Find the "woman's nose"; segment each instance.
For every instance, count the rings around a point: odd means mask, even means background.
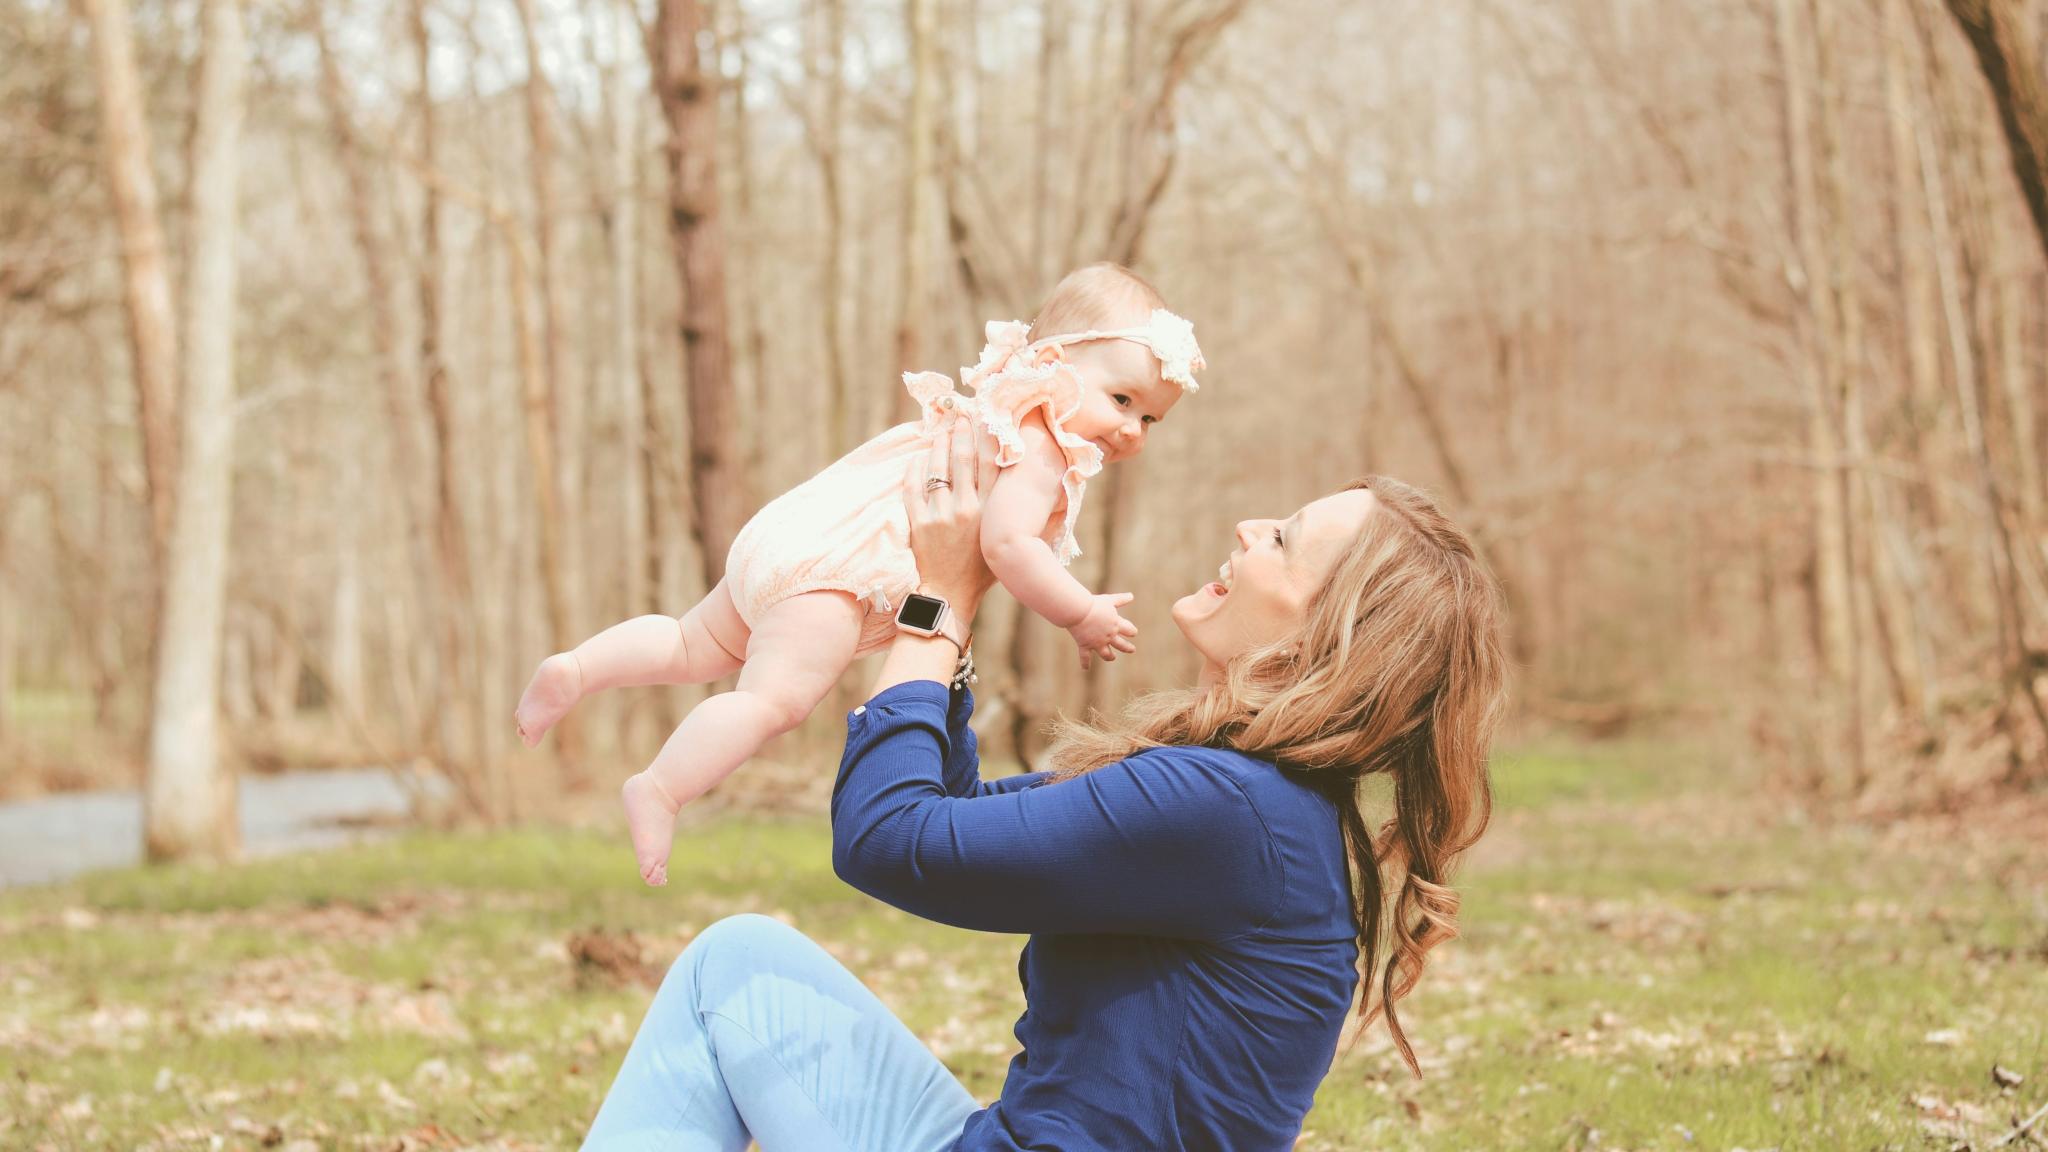
[[[1241,548],[1247,551],[1251,549],[1257,522],[1251,521],[1240,521],[1235,527],[1235,534]]]

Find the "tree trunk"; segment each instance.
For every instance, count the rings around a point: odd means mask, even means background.
[[[2022,525],[2030,529],[2042,525],[2044,475],[2036,437],[2037,414],[2031,393],[2026,350],[2028,280],[2009,272],[1998,275],[1995,285],[1998,324],[1999,374],[2008,421],[2009,449],[2016,466],[2017,505]]]
[[[565,334],[560,289],[558,222],[560,213],[554,178],[555,151],[554,96],[541,59],[534,0],[516,0],[528,72],[524,93],[531,146],[530,163],[535,202],[536,270],[541,307],[542,378],[548,402],[550,431],[558,466],[554,475],[560,506],[566,517],[560,533],[564,554],[554,561],[564,568],[560,576],[570,594],[569,634],[556,638],[563,647],[577,640],[575,610],[582,593],[581,565],[583,508],[580,489],[582,472],[583,406],[579,390],[568,383],[563,372]]]
[[[113,204],[121,246],[124,293],[137,398],[151,531],[151,556],[161,585],[174,505],[177,439],[177,335],[155,179],[151,168],[148,126],[137,74],[127,0],[83,0],[93,37],[109,194]]]
[[[237,154],[242,116],[246,54],[239,0],[204,0],[192,160],[190,260],[187,282],[183,414],[177,490],[163,600],[145,801],[145,850],[150,859],[232,855],[239,846],[235,781],[220,760],[217,747],[220,658],[228,567],[234,439],[235,252],[238,182]]]
[[[1930,238],[1935,251],[1935,265],[1952,362],[1952,376],[1965,437],[1985,509],[1984,532],[1989,556],[1998,630],[2001,723],[2013,745],[2012,774],[2017,778],[2025,773],[2017,727],[2011,718],[2013,698],[2017,694],[2044,741],[2048,741],[2048,713],[2032,686],[2032,672],[2025,643],[2025,626],[2020,604],[2014,547],[2006,522],[2006,500],[1989,449],[1985,428],[1983,399],[1988,390],[1984,357],[1977,353],[1966,312],[1967,304],[1946,185],[1938,160],[1940,154],[1923,119],[1919,127],[1921,167],[1930,220]]]
[[[1774,34],[1780,71],[1787,216],[1797,262],[1790,275],[1793,289],[1803,292],[1804,310],[1798,317],[1799,376],[1806,399],[1806,443],[1813,462],[1813,595],[1823,666],[1852,711],[1840,729],[1827,732],[1826,742],[1847,737],[1852,783],[1860,786],[1864,771],[1859,683],[1861,664],[1854,599],[1845,454],[1839,410],[1844,377],[1836,294],[1832,289],[1836,266],[1830,257],[1815,158],[1821,154],[1814,138],[1812,98],[1808,86],[1816,66],[1800,38],[1799,7],[1794,0],[1776,0]]]
[[[444,351],[442,285],[445,260],[441,224],[441,190],[436,180],[420,182],[420,250],[416,266],[416,293],[419,305],[417,371],[425,407],[432,472],[431,531],[439,596],[436,626],[444,699],[461,701],[468,714],[465,726],[461,709],[449,708],[437,724],[436,757],[457,780],[469,780],[481,765],[489,776],[482,786],[488,799],[483,816],[494,819],[510,812],[509,783],[488,752],[486,734],[494,713],[477,674],[478,606],[471,570],[469,533],[463,516],[450,374]],[[409,0],[407,15],[413,50],[413,78],[421,163],[428,172],[439,171],[439,134],[431,81],[432,36],[427,21],[427,0]]]
[[[2033,39],[2025,25],[2025,6],[2015,0],[1946,0],[1948,9],[1971,44],[1995,102],[2008,147],[2009,160],[2032,219],[2040,247],[2048,255],[2048,95],[2044,95],[2042,74]]]
[[[812,29],[812,43],[807,46],[807,73],[825,84],[823,111],[817,123],[806,113],[807,136],[818,172],[825,224],[824,255],[818,301],[826,365],[826,455],[835,459],[853,447],[850,389],[845,358],[843,282],[844,277],[845,215],[840,176],[840,156],[844,125],[845,77],[845,0],[823,0],[821,9],[823,32]]]
[[[1881,35],[1891,162],[1892,232],[1903,358],[1908,380],[1900,404],[1903,439],[1921,479],[1933,476],[1932,426],[1941,403],[1940,337],[1934,321],[1937,308],[1926,230],[1915,123],[1917,119],[1905,52],[1909,34],[1902,0],[1885,0]],[[1890,563],[1879,570],[1879,599],[1891,598],[1892,647],[1902,654],[1901,666],[1922,725],[1938,740],[1941,716],[1936,701],[1932,600],[1926,594],[1923,559],[1912,528],[1919,512],[1939,531],[1939,501],[1915,498],[1910,488],[1894,503],[1884,477],[1871,476],[1881,538]]]
[[[730,33],[737,67],[729,89],[732,99],[731,132],[739,244],[738,262],[743,270],[738,284],[740,339],[747,370],[736,383],[741,411],[740,430],[744,440],[741,468],[746,474],[761,475],[770,428],[767,414],[776,410],[772,389],[765,324],[762,316],[766,262],[755,192],[757,182],[748,90],[753,74],[743,7],[735,2],[731,10],[735,22]]]
[[[0,459],[0,747],[5,747],[11,735],[12,703],[16,676],[15,669],[19,636],[16,620],[21,611],[14,589],[19,586],[19,580],[9,566],[11,558],[16,488],[12,486],[6,461]]]
[[[550,591],[550,648],[564,651],[580,638],[577,607],[583,599],[584,511],[581,495],[583,405],[578,390],[566,381],[562,370],[564,329],[559,289],[557,222],[559,214],[553,170],[554,156],[553,95],[540,55],[534,0],[515,0],[528,71],[524,92],[531,147],[530,161],[535,203],[537,286],[541,303],[540,352],[537,373],[540,394],[527,396],[529,419],[539,416],[538,426],[529,424],[529,435],[545,438],[555,508],[561,517],[554,544],[540,558],[550,588],[561,592]],[[563,784],[574,792],[590,786],[580,718],[572,714],[558,725],[552,745]],[[527,282],[521,279],[518,290],[527,292]]]
[[[342,71],[331,49],[323,14],[317,7],[308,12],[318,54],[318,90],[328,116],[344,178],[350,229],[364,278],[374,358],[391,452],[392,486],[396,493],[412,595],[421,612],[445,619],[451,606],[437,598],[424,493],[420,427],[401,351],[395,297],[384,245],[377,233],[372,212],[376,199],[367,156],[357,134]],[[449,719],[461,713],[453,704],[468,699],[459,665],[459,654],[444,648],[434,654],[434,689],[425,714]]]
[[[912,67],[910,106],[906,122],[906,153],[904,215],[901,243],[901,279],[895,347],[898,372],[909,372],[922,367],[921,335],[926,308],[928,269],[927,238],[932,219],[933,177],[933,134],[935,75],[937,65],[934,0],[906,0],[906,27]],[[914,416],[914,402],[899,388],[890,409],[906,420]]]
[[[1862,392],[1864,367],[1861,304],[1855,279],[1857,260],[1851,233],[1850,180],[1846,170],[1838,108],[1843,101],[1838,73],[1834,0],[1809,0],[1814,36],[1819,181],[1824,201],[1817,213],[1826,250],[1827,287],[1835,329],[1823,346],[1831,349],[1827,419],[1836,426],[1845,461],[1831,472],[1841,504],[1841,556],[1849,616],[1848,687],[1852,777],[1851,792],[1862,793],[1869,784],[1866,637],[1869,621],[1876,612],[1866,578],[1872,562],[1862,525],[1875,521],[1870,509]],[[1888,666],[1895,685],[1903,685],[1895,664]]]
[[[1207,12],[1182,24],[1167,43],[1158,75],[1145,80],[1155,85],[1150,99],[1126,124],[1120,194],[1109,217],[1107,258],[1117,263],[1134,266],[1142,256],[1144,239],[1178,158],[1174,105],[1181,82],[1243,10],[1248,0],[1223,0]],[[1101,537],[1100,588],[1108,591],[1121,580],[1119,540],[1127,531],[1128,513],[1136,504],[1139,477],[1133,461],[1104,476],[1106,490],[1100,508]],[[1127,18],[1127,83],[1139,86],[1137,64],[1141,4],[1131,0]],[[1107,708],[1108,667],[1096,660],[1086,674],[1085,700],[1090,708]]]
[[[366,696],[366,677],[364,593],[364,513],[352,502],[345,502],[333,512],[330,528],[335,567],[330,592],[324,657],[318,657],[323,667],[320,677],[329,692],[328,710],[331,715],[367,716],[374,712]],[[362,426],[354,423],[336,435],[337,454],[327,474],[340,492],[362,491],[367,483]]]
[[[549,402],[542,342],[527,290],[532,270],[525,244],[508,215],[498,220],[509,260],[511,307],[514,329],[524,433],[532,469],[533,486],[540,517],[540,567],[542,571],[549,642],[557,651],[571,647],[570,595],[559,553],[565,547],[561,523],[568,510],[563,506],[557,472],[561,465],[555,451],[554,411]]]
[[[1063,92],[1064,47],[1069,33],[1063,0],[1042,0],[1039,22],[1041,31],[1038,60],[1032,194],[1030,204],[1032,273],[1033,282],[1042,288],[1054,284],[1059,273],[1052,267],[1052,216],[1054,207],[1051,195],[1054,156],[1064,151],[1054,145],[1055,97]],[[1106,12],[1110,6],[1104,2],[1100,10]]]
[[[224,624],[221,682],[221,711],[231,728],[255,724],[258,714],[254,669],[258,661],[256,650],[256,632],[264,622],[253,613],[237,611],[228,614]]]
[[[606,214],[610,224],[611,366],[621,428],[619,448],[625,464],[620,480],[624,616],[629,617],[652,611],[648,566],[647,495],[642,461],[646,448],[639,365],[636,258],[638,251],[637,172],[638,105],[624,66],[626,54],[636,39],[631,14],[621,5],[605,8],[605,25],[612,33],[613,65],[602,81],[609,128],[610,181],[606,190]]]
[[[716,92],[700,61],[698,40],[702,22],[701,0],[661,0],[650,47],[656,87],[668,129],[669,227],[683,295],[680,322],[686,368],[694,526],[707,588],[722,578],[725,559],[745,515],[745,482],[739,468],[728,337],[724,238],[718,214]]]

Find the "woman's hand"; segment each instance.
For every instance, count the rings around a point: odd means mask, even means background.
[[[983,558],[980,545],[981,494],[993,482],[997,468],[992,456],[978,452],[980,438],[963,414],[935,439],[929,454],[906,477],[904,495],[909,524],[910,544],[924,591],[947,599],[954,614],[964,623],[971,623],[981,598],[996,579]]]

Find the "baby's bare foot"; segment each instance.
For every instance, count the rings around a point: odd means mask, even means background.
[[[629,778],[622,787],[622,798],[636,860],[643,880],[650,886],[661,886],[667,883],[666,864],[670,854],[676,818],[680,806],[650,773],[644,771]]]
[[[577,703],[582,694],[582,678],[580,666],[571,652],[552,655],[541,662],[515,710],[515,718],[518,734],[528,748],[535,747],[543,736]]]

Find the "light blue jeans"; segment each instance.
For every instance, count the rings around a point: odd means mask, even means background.
[[[718,921],[699,934],[670,968],[582,1147],[587,1151],[742,1152],[752,1139],[765,1152],[939,1152],[952,1146],[977,1103],[933,1054],[852,974],[802,933],[766,916],[740,915]]]

